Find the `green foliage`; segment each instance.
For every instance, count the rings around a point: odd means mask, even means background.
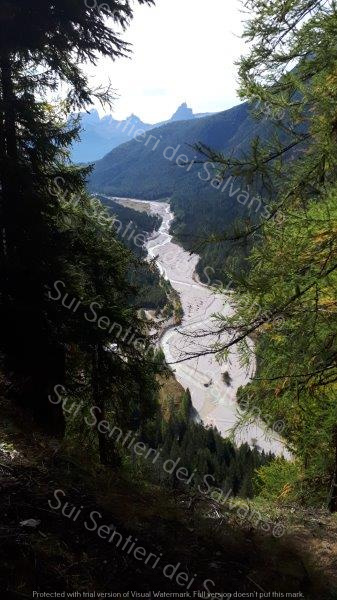
[[[56,384],[64,384],[73,398],[85,398],[96,407],[100,420],[109,415],[113,421],[136,428],[154,413],[156,393],[154,374],[157,369],[144,353],[128,342],[127,331],[146,340],[146,328],[130,300],[132,289],[127,280],[133,257],[105,222],[101,203],[93,203],[84,188],[90,169],[74,167],[68,162],[69,147],[78,134],[77,124],[68,121],[69,112],[75,108],[84,108],[98,95],[101,100],[111,100],[109,93],[93,93],[82,68],[86,60],[94,63],[98,55],[117,57],[128,52],[127,46],[115,32],[106,18],[114,8],[114,24],[125,27],[132,16],[131,4],[106,3],[99,11],[88,8],[84,2],[31,2],[27,4],[13,0],[6,9],[9,16],[1,34],[0,83],[0,111],[1,129],[0,160],[1,232],[0,263],[1,285],[0,307],[1,343],[1,366],[6,376],[11,397],[19,398],[54,435],[64,433],[65,423],[61,404],[48,401]],[[56,108],[46,101],[61,81],[68,92],[63,102]],[[111,462],[104,438],[97,432],[101,461]],[[92,302],[97,310],[97,319],[93,319]],[[59,295],[55,298],[55,282],[58,282]],[[98,321],[101,316],[105,322],[102,327]],[[106,322],[116,326],[107,328]]]
[[[256,475],[254,481],[254,485],[255,493],[262,498],[269,501],[285,502],[285,503],[293,501],[297,499],[299,495],[299,488],[301,484],[301,480],[302,472],[300,466],[297,462],[291,462],[281,458],[276,458],[267,465],[262,466],[257,469]]]
[[[237,449],[229,439],[224,439],[216,429],[208,428],[192,419],[192,405],[189,390],[183,396],[178,410],[171,404],[169,421],[164,421],[159,411],[154,421],[148,423],[143,431],[144,439],[147,445],[160,451],[160,459],[156,461],[155,468],[147,467],[147,477],[158,480],[163,484],[170,487],[185,487],[196,488],[208,493],[215,488],[230,492],[234,496],[249,498],[254,495],[253,486],[253,481],[255,470],[262,465],[268,464],[272,456],[251,448],[246,443]],[[177,474],[182,466],[187,469],[188,475],[183,482]],[[167,474],[163,466],[169,459],[171,466],[178,461],[171,473]]]
[[[224,157],[215,153],[211,154],[222,174],[232,172],[259,187],[265,200],[274,202],[272,216],[262,224],[253,226],[241,234],[243,239],[252,240],[257,232],[260,236],[249,257],[249,271],[245,274],[232,272],[230,276],[235,282],[236,291],[233,298],[237,314],[222,318],[222,329],[230,334],[229,342],[223,345],[222,351],[225,355],[231,345],[238,344],[245,362],[252,351],[247,339],[253,335],[256,345],[258,371],[255,378],[246,391],[250,396],[250,406],[286,423],[285,435],[292,452],[303,463],[305,484],[311,487],[316,500],[337,509],[337,497],[334,485],[337,474],[336,358],[337,354],[336,337],[336,237],[337,223],[336,200],[336,148],[337,52],[335,42],[337,16],[335,3],[312,2],[308,0],[285,3],[280,13],[280,2],[246,3],[251,13],[246,25],[245,37],[252,43],[250,54],[240,62],[241,94],[255,104],[256,119],[263,120],[266,107],[274,108],[274,135],[268,140],[256,139],[249,153],[241,157]]]
[[[157,310],[163,310],[168,304],[168,298],[172,291],[170,284],[161,278],[159,271],[154,262],[149,263],[144,260],[147,254],[146,250],[144,246],[146,238],[154,232],[158,230],[161,224],[161,218],[156,215],[150,215],[143,211],[142,212],[131,209],[109,199],[105,196],[97,195],[109,212],[114,220],[114,226],[111,222],[111,226],[115,229],[119,240],[138,258],[130,264],[128,271],[128,280],[133,289],[133,296],[129,301],[138,308]]]
[[[148,214],[147,212],[134,210],[99,194],[96,196],[108,210],[114,220],[114,225],[119,239],[140,258],[146,257],[146,251],[142,244],[143,239],[159,229],[162,219],[157,215]]]

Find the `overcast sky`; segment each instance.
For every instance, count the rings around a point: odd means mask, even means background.
[[[135,7],[135,17],[124,37],[133,44],[133,54],[131,60],[123,59],[113,62],[109,60],[100,61],[99,67],[95,69],[96,76],[100,82],[110,77],[113,87],[118,90],[120,97],[115,103],[114,116],[120,119],[134,113],[145,122],[153,123],[169,118],[180,104],[185,101],[196,112],[212,112],[224,110],[239,102],[236,92],[237,88],[237,70],[234,63],[244,51],[244,44],[240,37],[243,17],[240,0],[161,0],[157,0],[155,7],[139,6]]]

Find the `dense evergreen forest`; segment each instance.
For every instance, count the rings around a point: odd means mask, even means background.
[[[193,409],[188,389],[180,400],[176,410],[173,398],[168,397],[166,402],[167,418],[163,417],[165,413],[162,406],[153,420],[148,422],[144,435],[144,441],[152,448],[162,448],[160,459],[156,464],[155,472],[150,471],[150,476],[155,480],[159,478],[160,482],[169,487],[183,486],[176,474],[182,463],[187,470],[191,479],[190,484],[191,488],[204,489],[206,493],[217,489],[219,494],[249,498],[254,497],[254,482],[257,469],[269,463],[273,458],[272,454],[267,455],[256,448],[251,449],[248,444],[242,444],[239,449],[228,439],[223,439],[215,428],[205,428],[202,423],[196,423],[191,418]],[[166,473],[162,467],[164,460],[179,461],[172,473]]]
[[[336,184],[337,4],[322,0],[244,1],[249,14],[244,36],[251,50],[239,65],[242,98],[249,102],[210,120],[214,145],[194,135],[185,140],[212,171],[218,185],[194,187],[195,172],[173,179],[171,163],[164,178],[148,167],[144,196],[171,200],[176,216],[173,232],[185,246],[203,254],[198,273],[210,284],[215,276],[233,282],[233,311],[215,317],[219,336],[216,348],[201,347],[200,355],[211,353],[222,359],[235,344],[244,366],[255,351],[258,371],[239,396],[244,421],[258,408],[261,420],[285,422],[285,441],[291,453],[288,460],[264,453],[255,445],[240,445],[197,420],[189,391],[182,388],[154,340],[143,308],[164,308],[172,293],[154,265],[145,261],[144,239],[160,226],[160,219],[124,207],[92,192],[115,193],[108,180],[97,190],[97,176],[107,161],[121,178],[118,189],[121,195],[133,166],[126,143],[108,155],[98,167],[74,165],[70,160],[71,144],[80,137],[80,124],[72,115],[99,102],[110,108],[114,97],[110,89],[93,89],[83,64],[97,65],[99,56],[116,60],[131,53],[122,33],[132,21],[135,5],[155,6],[154,0],[109,1],[96,8],[81,0],[0,0],[0,390],[0,483],[1,489],[0,592],[13,599],[70,593],[84,598],[99,591],[110,597],[150,597],[151,591],[185,593],[185,597],[277,597],[319,598],[330,600],[336,597],[335,550],[337,500],[336,325]],[[228,178],[258,196],[263,219],[245,201],[224,206],[215,194]],[[224,148],[219,123],[225,120],[232,133]],[[197,132],[210,125],[202,118],[187,123]],[[176,140],[175,123],[162,126]]]
[[[162,311],[170,302],[169,297],[172,290],[167,282],[163,281],[155,264],[148,264],[146,261],[147,252],[144,246],[147,238],[160,228],[161,220],[157,215],[150,215],[143,211],[138,211],[131,209],[103,196],[96,195],[107,209],[111,216],[112,221],[111,226],[115,229],[118,239],[138,258],[130,266],[128,273],[128,280],[132,287],[134,293],[130,300],[138,309],[151,309],[157,311]]]

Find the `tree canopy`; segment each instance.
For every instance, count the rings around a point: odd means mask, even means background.
[[[146,339],[147,331],[134,306],[134,289],[128,282],[128,272],[133,259],[112,228],[105,225],[107,217],[99,202],[94,203],[86,191],[86,181],[90,168],[73,167],[69,160],[69,146],[78,133],[77,122],[69,122],[69,113],[75,108],[84,108],[96,97],[107,101],[111,100],[110,91],[91,90],[84,68],[85,60],[94,63],[101,56],[116,58],[130,51],[120,34],[133,17],[131,2],[108,2],[95,10],[90,3],[76,0],[72,2],[2,2],[0,26],[0,107],[1,259],[1,360],[10,395],[21,400],[53,434],[64,433],[65,420],[61,405],[48,401],[56,385],[65,385],[70,393],[89,398],[101,411],[103,419],[107,410],[112,411],[113,419],[138,425],[143,416],[152,411],[156,387],[153,374],[157,368],[140,348],[128,342],[126,333],[131,330],[136,338]],[[49,100],[62,82],[65,87],[64,99],[57,104]],[[103,437],[99,436],[101,460],[109,461]]]
[[[254,403],[276,419],[285,418],[287,439],[292,452],[302,460],[304,482],[315,485],[322,501],[336,511],[336,459],[337,437],[336,387],[337,375],[336,316],[337,299],[336,294],[336,203],[337,195],[336,178],[337,156],[336,152],[337,48],[336,43],[337,15],[335,2],[287,0],[283,2],[244,2],[248,15],[244,36],[251,50],[240,62],[241,97],[250,100],[256,118],[272,124],[274,133],[270,139],[254,139],[250,153],[237,157],[227,157],[204,147],[200,148],[206,156],[217,164],[220,178],[230,174],[258,189],[264,202],[272,206],[271,216],[264,221],[243,226],[236,239],[252,240],[254,245],[247,262],[247,273],[232,271],[228,275],[237,284],[233,300],[237,310],[233,316],[219,319],[219,331],[227,333],[226,341],[210,351],[226,353],[231,346],[238,344],[245,360],[249,360],[252,347],[248,340],[253,335],[259,368],[248,389]]]

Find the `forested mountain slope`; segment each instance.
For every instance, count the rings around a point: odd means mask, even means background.
[[[233,225],[240,217],[258,219],[261,205],[258,199],[251,195],[248,199],[247,194],[240,196],[247,188],[232,179],[220,186],[215,177],[215,173],[211,165],[200,164],[201,159],[192,146],[199,142],[227,154],[243,154],[254,137],[267,138],[271,135],[272,127],[267,118],[259,122],[252,118],[249,105],[244,103],[229,110],[199,119],[169,123],[116,148],[95,164],[95,168],[89,182],[90,190],[116,196],[157,200],[169,197],[176,216],[173,230],[175,235],[186,248],[197,251],[202,257],[199,267],[199,272],[205,282],[210,275],[225,279],[226,257],[232,253],[228,244],[223,243],[208,245],[201,247],[200,242],[211,234],[233,229]],[[203,271],[209,265],[213,270]],[[240,249],[239,254],[244,254],[245,250]]]
[[[135,258],[134,262],[130,265],[128,273],[128,280],[132,286],[132,292],[129,301],[138,308],[159,310],[164,308],[168,301],[168,291],[172,290],[167,282],[162,281],[158,268],[144,260],[146,258],[147,252],[144,245],[147,237],[160,228],[161,220],[159,217],[125,207],[120,204],[107,199],[103,196],[98,196],[111,215],[112,221],[111,226],[115,228],[118,239],[131,251]]]
[[[200,165],[196,164],[189,169],[189,165],[177,166],[177,157],[182,154],[186,154],[191,162],[196,156],[196,152],[190,146],[200,141],[219,150],[235,148],[244,141],[242,130],[247,131],[247,126],[254,130],[257,126],[251,120],[248,114],[248,104],[243,104],[227,111],[196,120],[192,120],[173,122],[151,130],[151,134],[133,140],[114,149],[101,160],[96,162],[94,172],[90,180],[90,188],[117,196],[131,196],[156,200],[176,194],[193,193],[203,189],[213,193],[209,186],[205,186],[198,174],[201,169]]]

